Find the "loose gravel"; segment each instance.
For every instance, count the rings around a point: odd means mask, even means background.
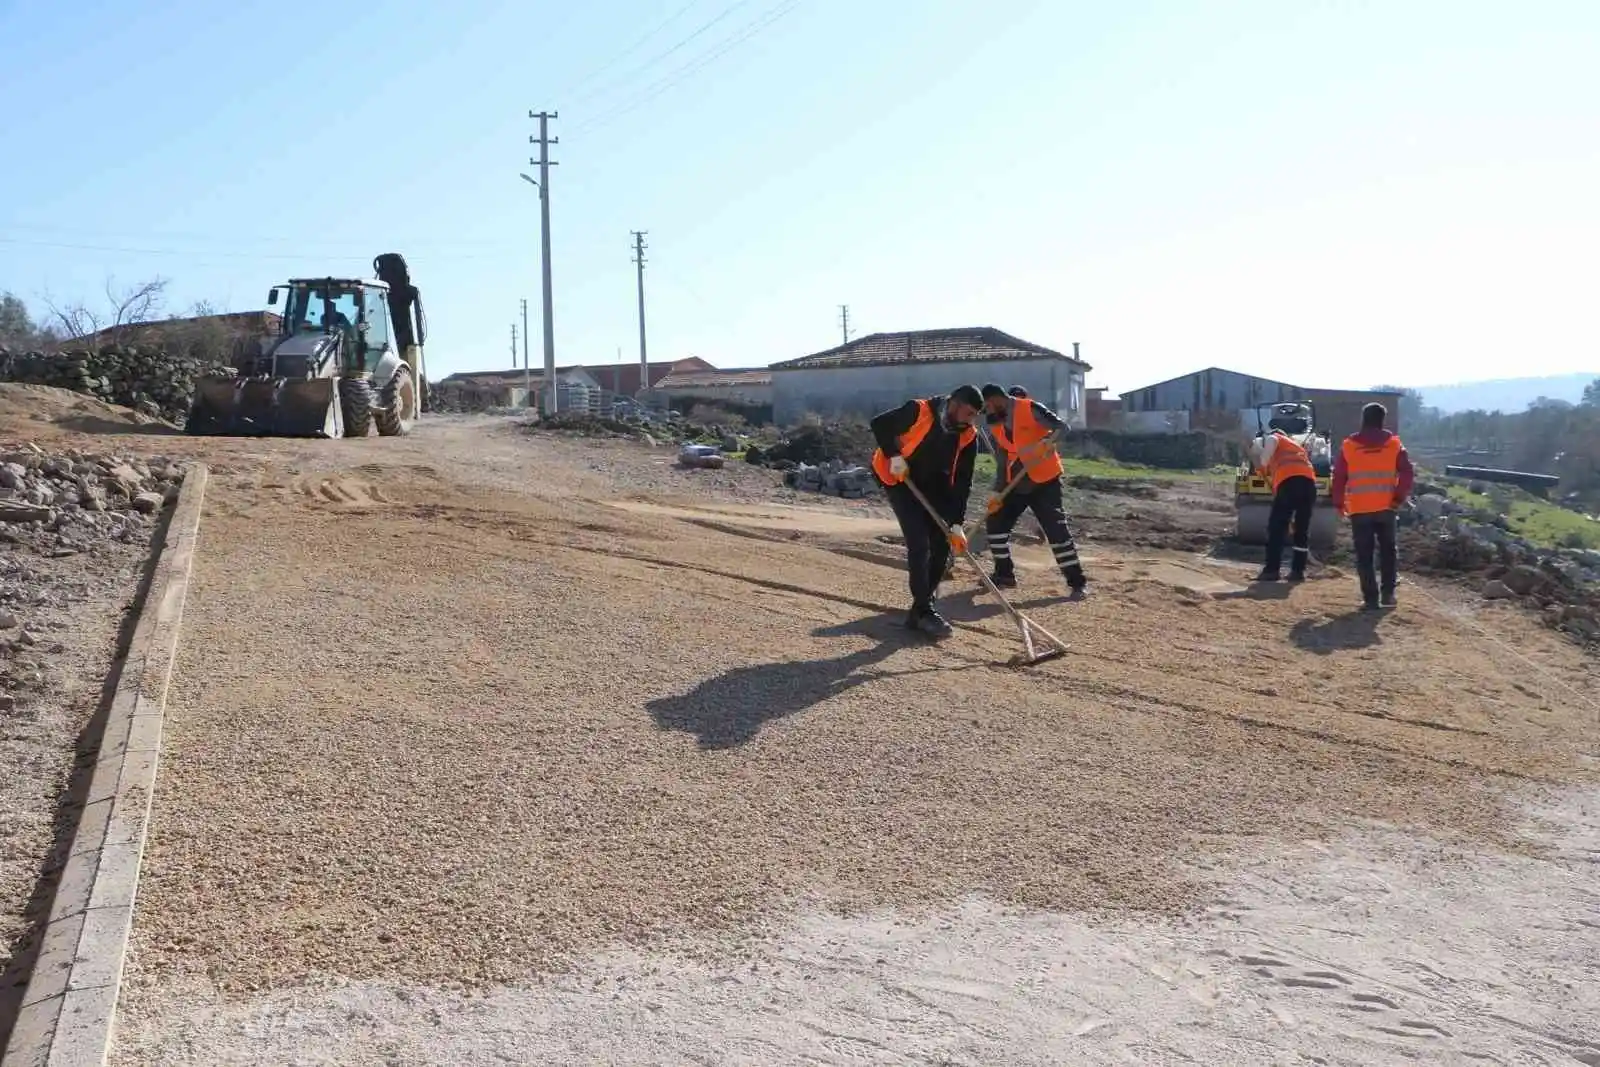
[[[170,981],[202,979],[231,997],[329,976],[476,985],[520,980],[570,966],[596,948],[691,932],[752,936],[800,901],[831,908],[933,907],[972,895],[1051,910],[1183,913],[1207,891],[1187,860],[1251,850],[1262,840],[1314,840],[1366,819],[1523,849],[1501,805],[1506,786],[1584,778],[1585,718],[1549,680],[1498,661],[1464,629],[1417,598],[1380,620],[1354,614],[1351,578],[1316,580],[1275,601],[1195,591],[1240,575],[1219,567],[1090,549],[1097,592],[1086,604],[1061,604],[1046,558],[1023,557],[1023,602],[1075,643],[1072,658],[1030,673],[996,669],[1016,640],[995,610],[957,588],[945,598],[959,635],[942,649],[907,642],[894,625],[904,597],[900,572],[764,518],[712,527],[606,504],[653,493],[666,503],[773,501],[757,482],[716,490],[644,446],[511,439],[471,420],[441,420],[407,441],[260,445],[261,465],[220,480],[206,518],[169,713],[169,739],[136,928],[132,1002]],[[1581,659],[1533,627],[1510,638],[1564,685],[1594,684]]]

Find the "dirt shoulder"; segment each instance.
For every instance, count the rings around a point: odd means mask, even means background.
[[[99,735],[126,623],[146,573],[154,537],[182,471],[164,461],[147,463],[134,456],[71,448],[46,430],[40,442],[0,438],[0,1047],[9,1033],[97,755]],[[7,402],[19,387],[0,387],[0,408]]]

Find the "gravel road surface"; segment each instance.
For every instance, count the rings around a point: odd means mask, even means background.
[[[939,649],[905,638],[895,626],[906,595],[876,508],[809,501],[790,519],[767,471],[677,472],[667,448],[531,437],[490,419],[445,418],[403,441],[180,442],[216,464],[180,651],[122,1021],[124,1062],[508,1062],[443,1042],[455,990],[490,996],[587,975],[622,957],[743,976],[832,922],[835,955],[877,952],[860,922],[969,923],[974,908],[1121,923],[1187,922],[1227,896],[1233,872],[1369,828],[1515,862],[1543,862],[1523,808],[1593,780],[1593,663],[1531,621],[1504,613],[1493,629],[1413,586],[1392,615],[1354,614],[1353,577],[1335,575],[1266,597],[1244,590],[1245,568],[1120,544],[1085,544],[1096,591],[1084,604],[1064,603],[1041,548],[1021,557],[1022,603],[1074,643],[1073,656],[1029,672],[995,666],[1015,650],[1015,635],[966,580],[946,592],[957,636]],[[923,1045],[891,1029],[853,1060],[846,1038],[816,1062],[996,1062],[1029,1062],[1031,1037],[1000,1020],[980,1045]],[[284,996],[303,1006],[327,1053],[251,1051]],[[414,1005],[414,1014],[330,1008],[352,989]],[[609,1018],[602,989],[583,1018],[602,1063]],[[1520,961],[1504,961],[1510,999],[1539,996]],[[945,1005],[940,1026],[958,1035],[989,1025]],[[813,981],[829,982],[828,953],[816,947]],[[693,1042],[644,1061],[681,1063]]]

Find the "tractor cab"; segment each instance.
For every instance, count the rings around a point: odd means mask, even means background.
[[[387,351],[393,349],[387,286],[379,281],[328,279],[294,279],[285,285],[275,287],[268,293],[268,305],[278,305],[281,294],[286,294],[280,337],[311,334],[340,335],[343,370],[348,373],[374,373]]]

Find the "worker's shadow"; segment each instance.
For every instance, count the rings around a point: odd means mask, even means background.
[[[695,734],[701,750],[737,748],[753,739],[765,723],[799,713],[870,680],[936,670],[967,669],[972,664],[952,664],[941,667],[888,672],[869,670],[909,642],[923,640],[901,628],[897,620],[879,616],[812,630],[814,637],[865,636],[873,639],[871,646],[831,659],[776,662],[733,668],[703,682],[686,694],[655,699],[645,705],[658,728]]]
[[[1226,601],[1241,599],[1263,601],[1288,599],[1293,593],[1296,583],[1281,581],[1277,582],[1253,581],[1244,588],[1213,594],[1213,599]]]
[[[1357,610],[1318,622],[1308,619],[1299,620],[1290,628],[1289,637],[1297,647],[1321,655],[1327,655],[1337,651],[1352,650],[1370,647],[1382,642],[1377,628],[1382,616],[1379,612]]]
[[[988,591],[985,586],[963,588],[947,593],[941,593],[938,602],[939,612],[952,622],[975,622],[1001,615],[1005,610]],[[1026,611],[1075,603],[1064,592],[1019,598],[1012,594],[1006,594],[1013,607],[1021,611]]]

